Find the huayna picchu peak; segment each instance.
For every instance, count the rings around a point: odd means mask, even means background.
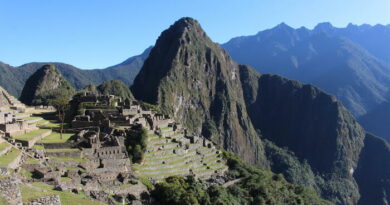
[[[192,132],[204,135],[226,149],[237,153],[248,161],[257,164],[266,164],[262,147],[260,140],[248,117],[241,87],[239,75],[239,67],[217,44],[213,43],[205,33],[196,20],[189,18],[182,18],[176,22],[168,29],[162,32],[140,72],[135,79],[131,89],[136,99],[159,105],[162,111],[180,121]]]
[[[64,63],[31,63],[15,67],[0,62],[0,103],[0,204],[51,204],[55,205],[70,204],[220,205],[261,204],[369,205],[390,203],[390,144],[374,134],[379,133],[385,136],[387,129],[378,128],[376,123],[387,119],[390,84],[390,68],[386,62],[388,52],[377,52],[387,46],[362,39],[362,33],[370,36],[377,32],[380,39],[387,39],[385,26],[351,25],[346,28],[336,28],[330,22],[319,24],[312,30],[303,27],[295,29],[283,23],[249,37],[242,36],[220,45],[210,38],[197,20],[183,16],[161,33],[154,44],[140,55],[132,57],[116,65],[102,69],[82,70]],[[368,133],[354,116],[358,117],[373,133]]]

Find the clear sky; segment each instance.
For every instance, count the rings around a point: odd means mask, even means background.
[[[216,42],[223,43],[234,37],[244,35],[250,35],[284,22],[293,27],[305,26],[311,28],[320,22],[329,22],[338,27],[345,27],[348,23],[361,24],[365,23],[374,24],[390,24],[390,0],[224,0],[79,0],[0,0],[0,61],[16,66],[30,62],[65,62],[80,68],[104,68],[121,62],[129,57],[139,54],[147,47],[154,44],[160,33],[180,17],[187,16],[197,19],[208,34]]]

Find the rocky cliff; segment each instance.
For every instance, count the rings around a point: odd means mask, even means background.
[[[236,64],[223,49],[209,39],[196,20],[188,18],[182,18],[161,34],[135,81],[131,89],[136,98],[160,106],[164,112],[173,116],[188,127],[189,131],[204,135],[226,149],[239,153],[246,160],[285,175],[289,181],[313,187],[324,197],[338,204],[357,204],[360,197],[358,185],[353,175],[358,163],[365,136],[365,132],[346,109],[332,96],[315,87],[273,75],[260,75],[249,67]]]
[[[75,92],[74,88],[70,84],[62,75],[56,67],[52,64],[47,64],[49,65],[45,65],[39,69],[32,75],[28,78],[22,92],[20,99],[22,102],[28,105],[39,105],[43,104],[45,105],[49,104],[49,100],[58,96],[62,96],[68,98],[72,97]]]
[[[202,134],[226,149],[238,153],[249,162],[265,165],[262,145],[259,138],[248,117],[241,87],[239,72],[239,66],[216,44],[209,39],[197,21],[189,18],[182,18],[161,34],[144,65],[135,80],[131,90],[137,99],[151,103],[160,105],[164,112],[171,115],[188,127],[190,132],[197,134]]]
[[[306,169],[305,164],[300,164],[297,169],[304,170],[307,174],[314,173],[315,178],[311,185],[330,198],[335,198],[337,202],[345,204],[355,204],[359,198],[358,186],[352,175],[357,166],[365,135],[365,132],[348,111],[337,101],[335,97],[327,94],[312,85],[304,84],[275,75],[261,75],[246,66],[241,66],[241,75],[248,112],[255,128],[261,130],[262,136],[275,145],[290,151],[290,155],[297,157],[298,161],[306,162],[310,170]],[[267,154],[275,171],[282,172],[290,178],[295,179],[303,172],[287,173],[293,166],[297,166],[297,162],[284,164],[285,169],[277,169],[281,161],[273,161],[275,148]],[[314,177],[307,175],[299,183],[306,184],[308,179]]]

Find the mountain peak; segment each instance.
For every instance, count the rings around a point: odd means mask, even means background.
[[[280,30],[278,29],[285,30],[290,30],[294,29],[285,23],[283,22],[279,24],[273,28],[273,30],[276,29]]]
[[[75,92],[69,82],[65,79],[57,68],[54,64],[45,64],[32,75],[27,80],[22,92],[20,99],[22,102],[28,105],[40,105],[42,104],[47,105],[50,99],[59,96],[70,97]]]
[[[316,31],[320,31],[325,32],[329,31],[334,30],[334,29],[333,25],[329,22],[325,22],[317,24],[313,30]]]

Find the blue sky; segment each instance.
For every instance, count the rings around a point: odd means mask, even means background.
[[[208,34],[216,42],[223,43],[234,37],[244,35],[250,35],[284,22],[293,27],[305,26],[311,28],[320,22],[329,22],[338,27],[344,27],[350,22],[357,24],[367,23],[372,24],[390,24],[390,0],[384,0],[257,0],[131,0],[0,0],[0,61],[16,66],[30,62],[56,61],[68,63],[81,68],[104,68],[121,62],[131,56],[139,54],[147,47],[154,44],[159,34],[176,20],[184,16],[189,16],[197,19]]]

